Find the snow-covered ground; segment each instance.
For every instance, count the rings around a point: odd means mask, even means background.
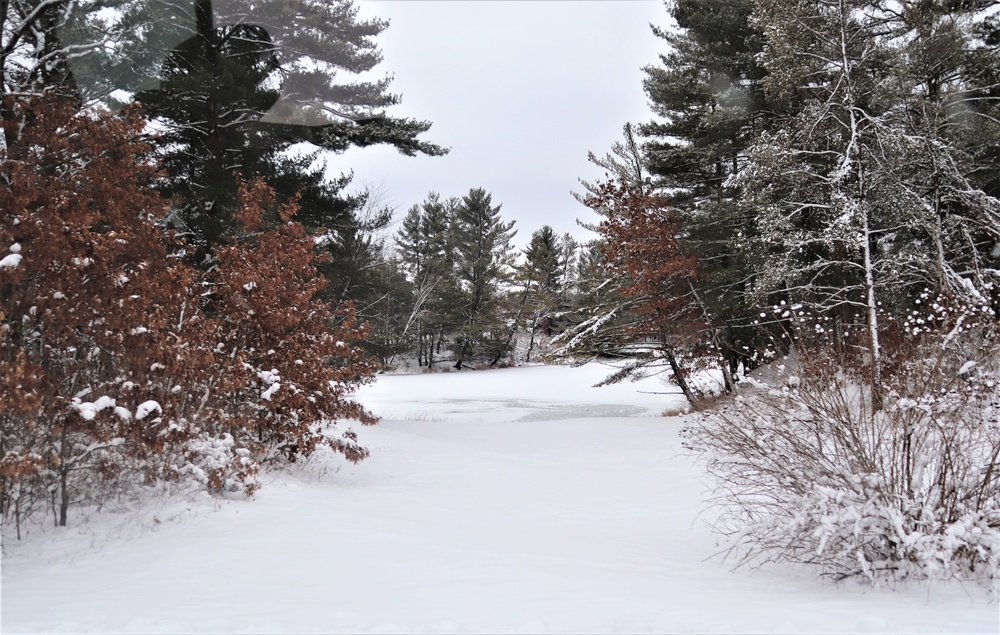
[[[590,364],[582,368],[538,367],[426,375],[388,375],[362,391],[362,401],[386,419],[376,427],[358,430],[373,456],[355,467],[329,456],[285,474],[270,475],[254,501],[169,500],[125,513],[96,515],[67,529],[37,528],[21,542],[6,538],[2,577],[3,631],[266,632],[1000,632],[1000,614],[983,589],[951,583],[915,584],[892,591],[817,580],[807,569],[786,567],[734,572],[712,555],[719,549],[700,512],[705,487],[699,469],[681,450],[678,434],[686,419],[656,416],[682,404],[660,380],[592,389],[610,369]]]

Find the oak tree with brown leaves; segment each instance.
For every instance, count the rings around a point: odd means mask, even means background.
[[[16,142],[0,151],[0,431],[0,514],[20,527],[23,520],[50,508],[57,525],[66,525],[69,506],[79,503],[97,507],[142,485],[185,483],[208,489],[253,492],[257,486],[254,476],[261,462],[306,457],[323,445],[355,462],[367,456],[351,429],[336,433],[336,422],[349,419],[372,424],[376,419],[348,397],[352,389],[373,376],[373,365],[357,346],[365,334],[348,305],[334,312],[315,296],[324,283],[315,270],[315,240],[293,219],[294,205],[272,206],[272,192],[257,182],[243,187],[237,216],[241,227],[219,250],[217,265],[204,273],[186,266],[181,258],[187,246],[158,225],[169,209],[150,186],[159,176],[140,137],[144,124],[138,116],[75,111],[71,104],[37,101],[13,105]]]
[[[216,251],[217,264],[205,277],[210,290],[214,351],[221,358],[232,355],[238,384],[230,388],[240,394],[230,415],[245,421],[238,428],[267,450],[266,459],[277,453],[292,461],[324,444],[355,462],[368,455],[359,445],[353,431],[347,430],[338,437],[330,436],[329,423],[346,417],[370,425],[377,420],[359,405],[346,398],[356,385],[374,378],[375,361],[358,346],[367,333],[367,325],[358,326],[352,305],[344,305],[334,313],[317,297],[326,281],[317,274],[315,240],[294,220],[295,204],[275,206],[273,192],[259,180],[240,187],[241,205],[234,216],[240,228],[227,245]],[[267,214],[273,214],[277,222],[268,229]]]
[[[604,218],[597,228],[601,237],[600,248],[609,280],[616,281],[617,291],[623,301],[619,311],[630,316],[617,338],[653,348],[669,365],[676,382],[689,400],[694,401],[697,396],[687,382],[688,369],[684,363],[685,353],[704,343],[704,316],[697,300],[694,284],[698,272],[696,258],[683,252],[677,240],[680,224],[664,196],[647,192],[644,188],[615,179],[595,184],[585,203]]]
[[[137,140],[142,124],[138,119],[74,114],[70,105],[38,102],[17,104],[17,118],[5,125],[19,127],[17,142],[1,151],[0,207],[5,221],[0,226],[0,248],[10,252],[0,270],[0,386],[0,428],[3,446],[0,461],[4,507],[31,508],[51,493],[53,513],[58,499],[58,524],[65,525],[69,503],[89,499],[96,483],[115,478],[122,470],[140,468],[154,478],[158,465],[143,458],[161,453],[178,434],[161,434],[152,417],[140,416],[139,405],[160,399],[164,382],[154,367],[164,352],[179,302],[178,292],[192,287],[189,271],[171,264],[154,219],[165,212],[164,203],[149,187],[157,173],[142,157],[147,148]],[[125,454],[137,459],[126,467]]]

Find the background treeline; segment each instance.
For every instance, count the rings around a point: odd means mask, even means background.
[[[373,300],[358,310],[373,328],[367,343],[387,367],[410,365],[427,369],[483,367],[543,360],[557,350],[550,341],[578,319],[579,308],[586,305],[595,288],[604,283],[603,272],[596,268],[597,256],[595,249],[580,244],[569,234],[559,235],[547,224],[533,232],[522,250],[512,245],[516,231],[513,221],[505,222],[490,193],[476,187],[462,197],[444,198],[432,191],[424,201],[409,208],[400,220],[395,232],[376,242],[382,254],[379,279],[384,283]]]
[[[564,335],[569,350],[599,343],[621,350],[643,342],[649,350],[612,380],[649,366],[664,366],[696,406],[703,396],[689,381],[696,368],[715,368],[736,401],[718,403],[684,433],[716,481],[717,529],[731,538],[729,554],[740,564],[792,561],[816,564],[835,580],[856,575],[873,581],[912,575],[994,580],[1000,565],[1000,353],[997,348],[1000,260],[1000,3],[988,0],[926,0],[895,2],[864,0],[677,0],[666,5],[678,28],[655,30],[671,49],[647,69],[644,87],[658,119],[625,131],[625,137],[605,158],[590,157],[610,174],[604,182],[588,183],[584,202],[601,215],[599,252],[609,276],[609,302]],[[783,359],[744,389],[737,386],[743,370],[783,355]]]

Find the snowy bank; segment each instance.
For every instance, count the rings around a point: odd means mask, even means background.
[[[32,533],[20,543],[6,540],[3,566],[3,631],[202,632],[997,632],[999,616],[982,590],[946,584],[875,590],[820,581],[803,568],[773,567],[756,572],[731,572],[713,556],[719,548],[700,514],[704,487],[699,469],[682,453],[678,432],[687,419],[655,417],[680,397],[651,393],[672,391],[657,379],[599,389],[591,388],[609,369],[542,367],[410,376],[384,376],[361,392],[361,402],[386,419],[376,427],[357,430],[372,457],[355,466],[329,454],[296,471],[270,475],[255,500],[169,502],[118,518],[105,513],[81,527]]]

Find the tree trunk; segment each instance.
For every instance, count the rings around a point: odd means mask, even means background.
[[[56,526],[65,527],[67,523],[69,501],[68,484],[69,463],[66,458],[68,439],[67,427],[64,422],[63,430],[60,435],[59,448],[59,455],[60,462],[58,468],[60,482],[59,493],[60,497],[59,516]]]
[[[20,507],[20,495],[21,491],[19,486],[18,497],[15,501],[14,508],[14,512],[16,531],[17,540],[21,540],[20,522],[21,518]]]
[[[60,498],[59,519],[58,526],[63,527],[67,526],[69,500],[68,487],[68,476],[69,468],[67,464],[63,463],[60,468]]]
[[[865,218],[864,224],[865,242],[864,250],[867,305],[867,317],[869,336],[869,348],[871,369],[871,386],[872,406],[874,411],[881,410],[883,406],[882,387],[882,356],[880,344],[876,294],[875,289],[867,214],[864,214]]]
[[[499,351],[495,357],[490,363],[490,366],[495,366],[510,347],[514,335],[521,318],[530,290],[526,287],[516,314],[509,329],[504,346]]]
[[[525,362],[530,364],[531,356],[533,351],[538,318],[538,312],[536,311],[532,316],[532,321],[530,327],[530,334],[529,345],[526,356]]]
[[[676,382],[690,404],[694,404],[696,399],[685,377],[686,373],[681,367],[673,351],[666,348],[665,355],[670,366]]]
[[[727,394],[732,394],[736,389],[735,381],[734,381],[729,361],[723,357],[721,359],[721,364],[724,382],[724,387]]]
[[[875,276],[872,249],[872,238],[868,210],[865,205],[866,193],[865,171],[862,164],[858,178],[859,199],[858,203],[863,225],[862,229],[863,251],[869,344],[871,382],[871,395],[873,411],[879,411],[883,408],[882,383],[882,355],[879,336],[878,307],[874,280]],[[861,154],[859,147],[858,156],[860,164]]]

